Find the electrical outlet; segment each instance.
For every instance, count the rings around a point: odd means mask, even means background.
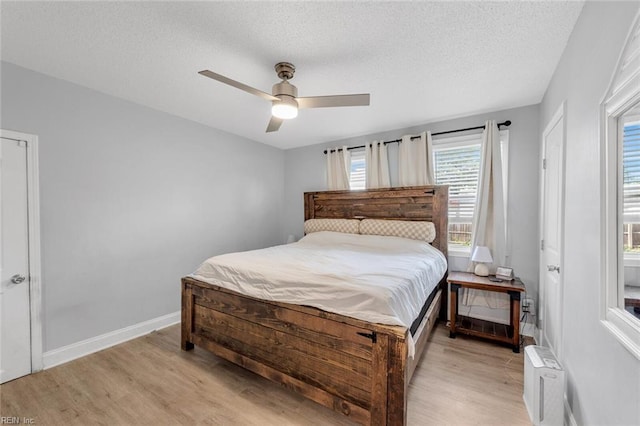
[[[525,313],[532,315],[535,315],[535,303],[533,299],[531,298],[524,298],[522,302],[522,312]]]

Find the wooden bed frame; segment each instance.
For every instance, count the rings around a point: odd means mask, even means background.
[[[182,350],[189,350],[197,345],[223,358],[293,390],[362,424],[381,425],[405,425],[408,384],[425,347],[429,335],[437,319],[446,278],[446,273],[423,320],[413,335],[415,346],[415,358],[408,358],[407,328],[368,322],[310,307],[260,300],[187,277],[182,279]],[[305,193],[305,220],[313,218],[371,218],[433,221],[436,227],[436,239],[432,244],[447,255],[447,224],[448,186],[425,186],[358,191],[330,191]]]

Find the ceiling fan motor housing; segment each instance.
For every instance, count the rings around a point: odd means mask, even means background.
[[[272,95],[278,97],[282,95],[287,96],[293,97],[293,98],[297,97],[297,88],[285,80],[280,82],[273,85],[272,90]]]

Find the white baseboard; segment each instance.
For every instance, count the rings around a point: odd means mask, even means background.
[[[150,333],[156,330],[161,329],[179,323],[181,319],[181,311],[172,313],[104,334],[43,353],[43,364],[45,370],[107,348]]]
[[[569,404],[568,401],[566,394],[564,396],[564,405],[565,411],[564,409],[565,417],[565,425],[568,426],[578,426]]]

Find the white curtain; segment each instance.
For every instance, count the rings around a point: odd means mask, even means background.
[[[412,140],[410,135],[403,136],[399,147],[398,160],[398,164],[399,186],[405,186],[431,185],[435,184],[432,140],[430,132],[423,132],[419,138]]]
[[[471,251],[472,254],[476,246],[485,246],[490,249],[494,264],[489,265],[490,274],[494,274],[496,266],[506,266],[506,231],[501,146],[499,130],[495,121],[491,120],[485,123],[482,146],[478,191],[472,230]],[[492,308],[502,307],[503,303],[495,292],[483,292],[467,291],[463,297],[463,305],[485,305]],[[468,272],[474,271],[474,263],[469,261]]]
[[[384,142],[378,142],[376,141],[371,144],[367,144],[365,148],[366,180],[366,188],[386,188],[391,186],[390,181],[390,176],[388,158],[388,149]]]
[[[350,155],[346,145],[341,148],[337,148],[329,149],[327,153],[327,185],[329,190],[349,190]]]

